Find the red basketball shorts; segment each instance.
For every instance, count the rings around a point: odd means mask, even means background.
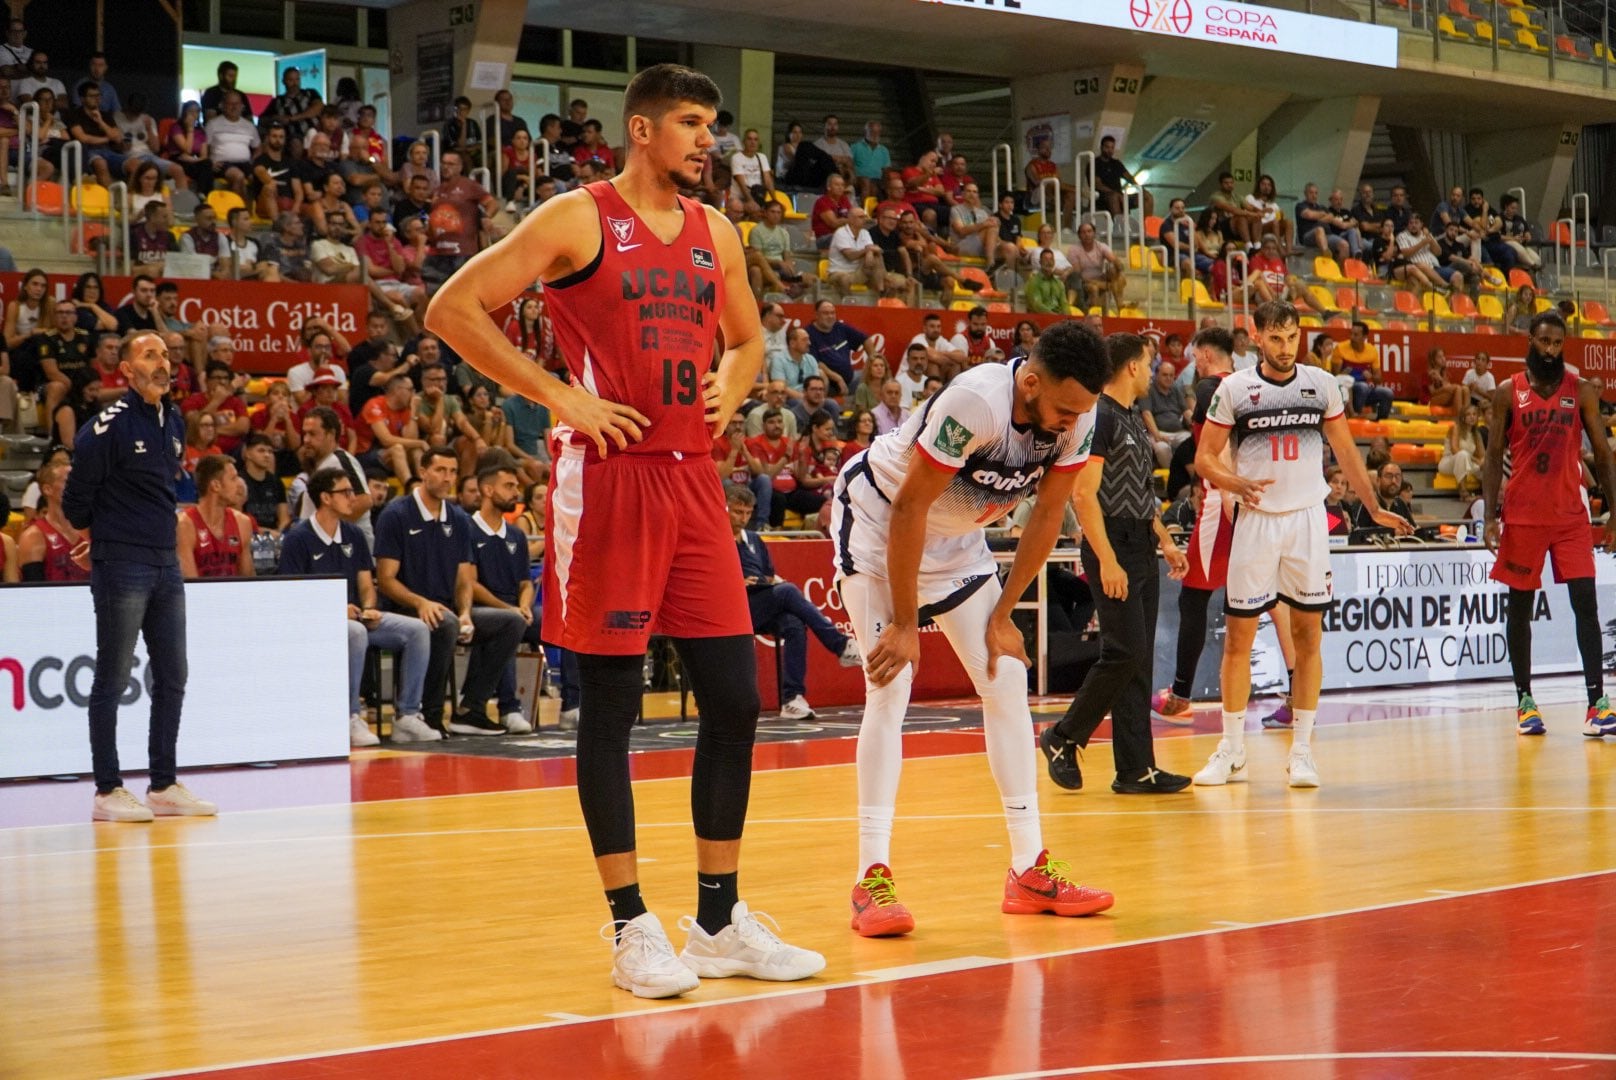
[[[1183,587],[1211,592],[1224,588],[1227,580],[1230,546],[1233,534],[1233,523],[1222,515],[1222,501],[1215,490],[1206,490],[1204,495],[1200,514],[1192,530],[1187,549],[1188,570],[1182,582]]]
[[[751,635],[752,623],[722,488],[708,454],[614,454],[603,460],[586,460],[581,448],[567,446],[555,460],[549,496],[544,587],[543,640],[579,653],[614,655],[642,654],[652,634],[689,638]]]
[[[1579,521],[1566,524],[1546,525],[1504,524],[1491,578],[1513,589],[1534,590],[1540,587],[1545,556],[1551,556],[1555,582],[1561,583],[1580,578],[1594,578],[1596,574],[1590,525]]]

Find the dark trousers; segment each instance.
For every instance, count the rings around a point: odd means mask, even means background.
[[[1101,636],[1101,653],[1057,728],[1061,735],[1085,747],[1109,709],[1112,717],[1114,762],[1118,777],[1134,778],[1155,764],[1150,726],[1150,703],[1159,592],[1159,581],[1154,532],[1147,520],[1106,518],[1106,533],[1117,559],[1128,578],[1128,598],[1119,601],[1104,595],[1098,557],[1086,541],[1082,546],[1081,555],[1098,614]]]
[[[768,515],[770,525],[777,528],[783,524],[786,512],[798,513],[806,518],[811,518],[818,513],[826,498],[826,489],[812,489],[798,488],[786,493],[773,492]]]
[[[91,591],[96,617],[97,654],[88,711],[94,777],[98,791],[104,793],[122,785],[116,738],[118,704],[129,686],[137,637],[143,636],[147,646],[151,695],[148,753],[149,787],[160,791],[175,783],[177,741],[187,674],[185,593],[179,565],[158,566],[121,561],[96,561],[92,566]]]
[[[748,589],[748,598],[754,631],[777,634],[783,653],[783,672],[780,698],[782,703],[805,693],[807,658],[806,634],[810,630],[824,647],[840,657],[848,639],[806,598],[795,584],[782,582],[769,587]]]

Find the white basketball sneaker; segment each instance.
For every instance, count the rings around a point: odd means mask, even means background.
[[[393,723],[392,738],[395,743],[412,742],[428,742],[442,740],[442,733],[427,724],[421,713],[410,713],[396,716]]]
[[[148,787],[146,803],[155,816],[216,816],[219,810],[214,803],[198,798],[181,783],[176,782],[161,791],[155,791]]]
[[[730,924],[711,936],[690,916],[682,917],[678,925],[690,935],[680,958],[695,974],[705,978],[724,978],[739,975],[770,981],[796,981],[816,975],[826,967],[822,954],[786,944],[760,920],[760,916],[750,913],[745,901],[738,901],[732,909]]]
[[[700,985],[696,974],[676,956],[671,943],[656,915],[646,912],[629,921],[607,923],[601,930],[602,939],[615,940],[612,970],[614,984],[638,997],[656,999],[677,996],[696,989]]]
[[[532,732],[532,726],[520,711],[514,711],[502,715],[501,720],[507,732],[511,734],[528,734]]]
[[[1229,783],[1244,782],[1248,779],[1246,771],[1246,761],[1243,747],[1237,752],[1226,739],[1222,739],[1204,767],[1193,776],[1194,784],[1200,786],[1221,786]]]
[[[1293,788],[1319,788],[1320,778],[1309,747],[1293,748],[1288,757],[1287,770],[1289,777],[1289,786]]]
[[[379,746],[380,739],[370,728],[363,714],[358,712],[350,714],[350,746],[356,748]]]

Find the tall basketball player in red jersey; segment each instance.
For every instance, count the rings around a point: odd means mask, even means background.
[[[1552,558],[1556,582],[1567,584],[1583,666],[1588,705],[1583,734],[1594,738],[1616,734],[1616,717],[1604,692],[1602,666],[1603,643],[1598,611],[1589,513],[1582,483],[1581,442],[1585,432],[1592,446],[1600,486],[1608,498],[1616,497],[1616,469],[1599,405],[1599,385],[1566,370],[1562,354],[1567,327],[1558,313],[1548,310],[1530,321],[1526,369],[1495,390],[1483,479],[1486,545],[1497,557],[1490,577],[1509,587],[1506,637],[1518,700],[1518,733],[1525,735],[1544,735],[1545,725],[1531,693],[1531,620],[1546,554]],[[1504,495],[1500,528],[1500,494],[1506,445],[1512,458],[1512,474]],[[1605,527],[1605,550],[1616,551],[1616,514],[1609,515]]]
[[[711,444],[748,393],[762,365],[763,341],[738,234],[722,215],[678,194],[700,183],[720,95],[711,79],[688,68],[660,64],[636,75],[624,95],[627,166],[615,180],[588,185],[542,204],[502,243],[478,255],[439,289],[428,311],[427,324],[479,370],[552,411],[559,447],[549,496],[544,639],[578,653],[581,689],[577,763],[579,797],[615,928],[613,982],[640,997],[670,997],[697,988],[699,977],[742,975],[787,982],[822,971],[823,956],[782,942],[738,899],[737,870],[759,706],[749,611],[722,490],[709,458]],[[652,632],[673,637],[701,708],[691,785],[699,880],[697,915],[681,921],[690,938],[679,956],[639,895],[628,736],[640,708],[643,655]],[[508,341],[489,314],[505,306],[539,279],[571,382],[549,375]]]

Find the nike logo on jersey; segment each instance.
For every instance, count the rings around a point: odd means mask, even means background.
[[[615,249],[617,253],[622,253],[636,249],[643,244],[637,243],[626,245],[620,242],[615,245]]]
[[[312,554],[312,561],[318,561],[324,558],[326,553]]]
[[[408,532],[410,536],[418,535],[424,530],[417,528],[415,529],[409,529]]]

